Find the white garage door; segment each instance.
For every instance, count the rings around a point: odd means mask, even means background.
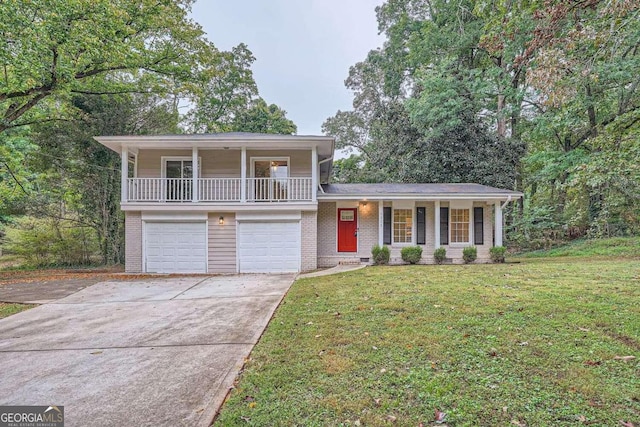
[[[241,273],[266,273],[289,272],[298,272],[300,267],[300,227],[299,222],[239,222],[238,243],[239,264]]]
[[[206,222],[145,222],[145,243],[146,271],[154,273],[206,273]]]

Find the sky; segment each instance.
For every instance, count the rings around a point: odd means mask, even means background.
[[[295,122],[299,135],[321,135],[321,124],[339,110],[350,110],[352,103],[352,93],[343,86],[350,66],[365,59],[368,52],[382,45],[384,38],[378,35],[375,8],[383,0],[198,0],[193,7],[192,18],[202,26],[209,39],[221,50],[229,50],[240,43],[245,43],[256,58],[252,68],[260,94],[269,104],[274,103],[288,112],[286,116]]]

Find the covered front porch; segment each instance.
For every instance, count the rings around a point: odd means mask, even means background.
[[[121,158],[121,201],[124,209],[133,205],[166,205],[172,208],[189,204],[226,205],[269,202],[307,204],[316,202],[320,183],[328,180],[333,152],[333,139],[326,137],[233,133],[225,134],[122,136],[104,136],[95,138],[101,143],[119,154]]]
[[[401,250],[408,246],[419,246],[423,248],[421,263],[435,263],[434,250],[445,247],[447,258],[455,263],[462,262],[462,253],[465,247],[476,246],[478,255],[478,262],[489,262],[491,247],[504,245],[503,230],[503,210],[507,204],[519,197],[519,193],[475,184],[333,184],[323,186],[323,192],[318,194],[318,266],[327,267],[346,262],[370,262],[372,248],[376,245],[390,247],[391,263],[402,263]]]

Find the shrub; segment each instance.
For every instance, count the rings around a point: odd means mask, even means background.
[[[441,264],[445,261],[446,257],[446,249],[443,247],[439,247],[441,248],[437,248],[434,252],[434,258],[437,264]]]
[[[465,247],[463,250],[463,259],[465,263],[470,263],[476,260],[477,258],[477,248],[474,246],[468,246],[470,247]]]
[[[372,253],[373,260],[375,265],[384,265],[389,263],[390,255],[390,251],[387,246],[383,246],[375,245],[372,249],[371,253]]]
[[[98,247],[94,234],[90,229],[83,227],[78,227],[76,223],[68,220],[41,219],[29,217],[22,217],[6,230],[5,248],[8,252],[19,256],[25,259],[30,266],[73,265],[89,264]]]
[[[503,263],[505,262],[505,258],[506,248],[503,246],[498,246],[490,248],[490,256],[491,260],[495,263]]]
[[[422,248],[419,246],[410,246],[402,248],[401,253],[402,260],[411,264],[415,264],[419,262],[422,256]]]

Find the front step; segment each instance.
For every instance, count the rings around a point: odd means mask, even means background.
[[[359,265],[361,264],[361,260],[358,258],[353,259],[343,260],[339,261],[339,265]]]

